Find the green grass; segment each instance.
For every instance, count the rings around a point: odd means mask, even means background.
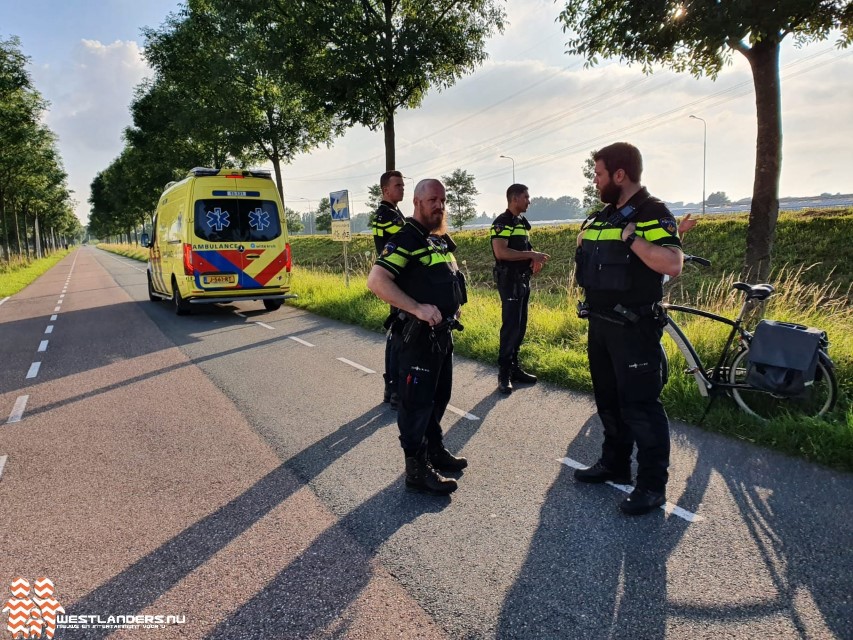
[[[703,422],[702,427],[838,469],[853,471],[853,312],[850,302],[850,278],[828,250],[814,253],[832,264],[814,263],[776,269],[772,281],[777,288],[764,316],[819,327],[828,333],[841,391],[840,401],[831,415],[821,419],[794,417],[763,423],[741,412],[729,398],[720,398]],[[547,270],[534,280],[527,335],[521,353],[522,362],[545,380],[564,387],[586,391],[592,390],[586,355],[586,323],[575,316],[574,309],[581,292],[570,283],[576,225],[534,230],[533,241],[553,256]],[[299,237],[294,244],[298,265],[294,268],[293,289],[300,297],[287,303],[320,315],[379,331],[388,308],[367,290],[365,276],[373,259],[363,255],[372,250],[372,237],[357,237],[350,246],[351,268],[350,287],[344,286],[342,246],[322,236]],[[459,247],[456,253],[473,284],[461,320],[466,329],[457,335],[456,353],[487,363],[497,363],[500,300],[489,282],[493,260],[485,231],[454,234]],[[740,306],[740,294],[731,290],[735,268],[727,272],[718,266],[710,272],[690,268],[667,287],[667,299],[735,318]],[[696,424],[705,410],[707,401],[699,395],[693,377],[682,374],[686,364],[670,339],[663,338],[670,360],[670,379],[662,396],[670,417]],[[728,219],[704,220],[689,237],[689,251],[710,257],[717,264],[739,264],[734,257],[743,247],[729,247],[745,229],[745,221],[729,215]],[[727,335],[722,325],[683,315],[677,319],[705,362],[715,359]],[[800,226],[780,220],[780,233],[812,236],[814,219],[806,217]],[[130,246],[101,246],[138,259],[147,260],[147,251]],[[829,220],[853,227],[853,215],[832,215]],[[838,228],[820,220],[821,233],[838,233]],[[834,257],[846,253],[842,246],[834,246]],[[836,236],[836,245],[844,242],[849,235]]]
[[[45,258],[29,261],[23,259],[12,262],[0,261],[0,299],[13,295],[21,291],[51,268],[70,252],[66,250],[58,250]]]
[[[144,262],[148,261],[149,249],[132,244],[109,244],[103,243],[97,245],[97,248]]]

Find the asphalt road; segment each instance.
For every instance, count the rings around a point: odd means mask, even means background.
[[[688,426],[675,423],[668,510],[628,519],[616,507],[624,495],[617,487],[578,485],[570,465],[594,463],[599,452],[600,429],[590,397],[543,384],[499,398],[494,367],[456,358],[452,406],[444,421],[447,444],[471,462],[450,499],[404,492],[395,414],[381,401],[382,336],[287,307],[268,314],[258,302],[199,307],[191,317],[176,317],[167,303],[148,302],[143,264],[82,247],[21,293],[0,304],[0,497],[0,582],[49,576],[56,585],[56,597],[71,616],[101,616],[87,629],[60,628],[56,638],[448,638],[853,638],[853,478]],[[100,625],[109,615],[183,615],[181,624],[114,630]]]

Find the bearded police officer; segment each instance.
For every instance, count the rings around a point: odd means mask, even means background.
[[[405,454],[406,484],[407,489],[442,495],[449,494],[457,488],[456,481],[442,476],[439,472],[459,472],[467,466],[467,459],[454,456],[444,447],[440,423],[451,396],[453,340],[451,330],[461,328],[457,320],[461,306],[466,300],[464,284],[452,253],[452,242],[446,234],[445,188],[439,180],[429,179],[417,183],[414,195],[414,215],[386,245],[368,277],[367,287],[377,296],[403,313],[402,322],[396,323],[391,335],[398,356],[397,389],[399,394],[398,423],[401,444]]]
[[[661,307],[663,275],[675,277],[682,271],[682,253],[675,220],[664,204],[641,186],[642,160],[638,148],[626,143],[614,143],[594,153],[594,182],[606,207],[586,221],[578,238],[576,269],[578,284],[585,289],[586,301],[579,305],[579,315],[589,319],[588,354],[595,399],[605,434],[601,458],[591,468],[574,472],[577,481],[595,483],[610,482],[631,484],[631,455],[636,442],[638,470],[635,489],[619,506],[628,515],[646,514],[664,504],[669,462],[670,444],[668,419],[659,398],[662,387],[662,352],[660,343],[665,315]]]
[[[371,224],[376,250],[376,256],[380,255],[385,245],[393,235],[400,231],[405,223],[405,219],[398,207],[404,196],[404,181],[402,173],[392,169],[382,174],[380,178],[380,186],[382,198],[376,211],[371,220]],[[385,381],[383,401],[390,404],[396,410],[398,402],[395,377],[396,373],[396,354],[392,345],[390,329],[386,337],[385,360],[385,372],[383,376]],[[392,307],[385,328],[389,329],[399,311]]]
[[[506,192],[508,206],[506,211],[495,219],[491,228],[491,244],[495,259],[494,274],[502,305],[502,321],[498,362],[499,368],[498,384],[500,393],[509,394],[513,391],[512,382],[534,384],[537,380],[536,376],[522,370],[518,362],[519,350],[526,332],[531,275],[537,273],[549,258],[547,254],[533,251],[529,238],[530,223],[524,217],[530,202],[528,188],[521,184],[512,184]]]

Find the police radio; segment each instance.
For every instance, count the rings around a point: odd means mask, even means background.
[[[623,228],[628,224],[635,214],[636,210],[632,205],[626,205],[625,206],[617,210],[607,218],[607,223],[612,226]]]

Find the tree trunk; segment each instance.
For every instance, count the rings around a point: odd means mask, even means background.
[[[38,260],[43,257],[40,232],[38,220],[37,210],[34,214],[34,234],[35,256]]]
[[[386,117],[384,123],[384,135],[386,159],[386,171],[395,170],[396,159],[395,154],[395,135],[394,114],[392,113]]]
[[[282,203],[284,203],[283,181],[281,167],[281,159],[278,151],[274,146],[271,160],[273,165],[276,183],[279,195],[281,199]],[[283,221],[285,218],[285,211],[279,212]]]
[[[778,195],[781,166],[782,133],[781,128],[781,91],[779,73],[779,42],[762,41],[755,44],[746,54],[752,70],[756,96],[757,128],[756,156],[754,184],[747,234],[746,250],[741,275],[744,281],[753,283],[766,281],[770,274],[772,248],[778,216]]]
[[[4,259],[8,262],[11,258],[9,238],[7,224],[5,206],[5,196],[2,190],[0,190],[0,215],[2,215]]]
[[[23,253],[20,235],[20,230],[18,218],[18,214],[17,210],[13,208],[13,213],[15,221],[16,239],[17,247],[17,251],[19,258]]]

